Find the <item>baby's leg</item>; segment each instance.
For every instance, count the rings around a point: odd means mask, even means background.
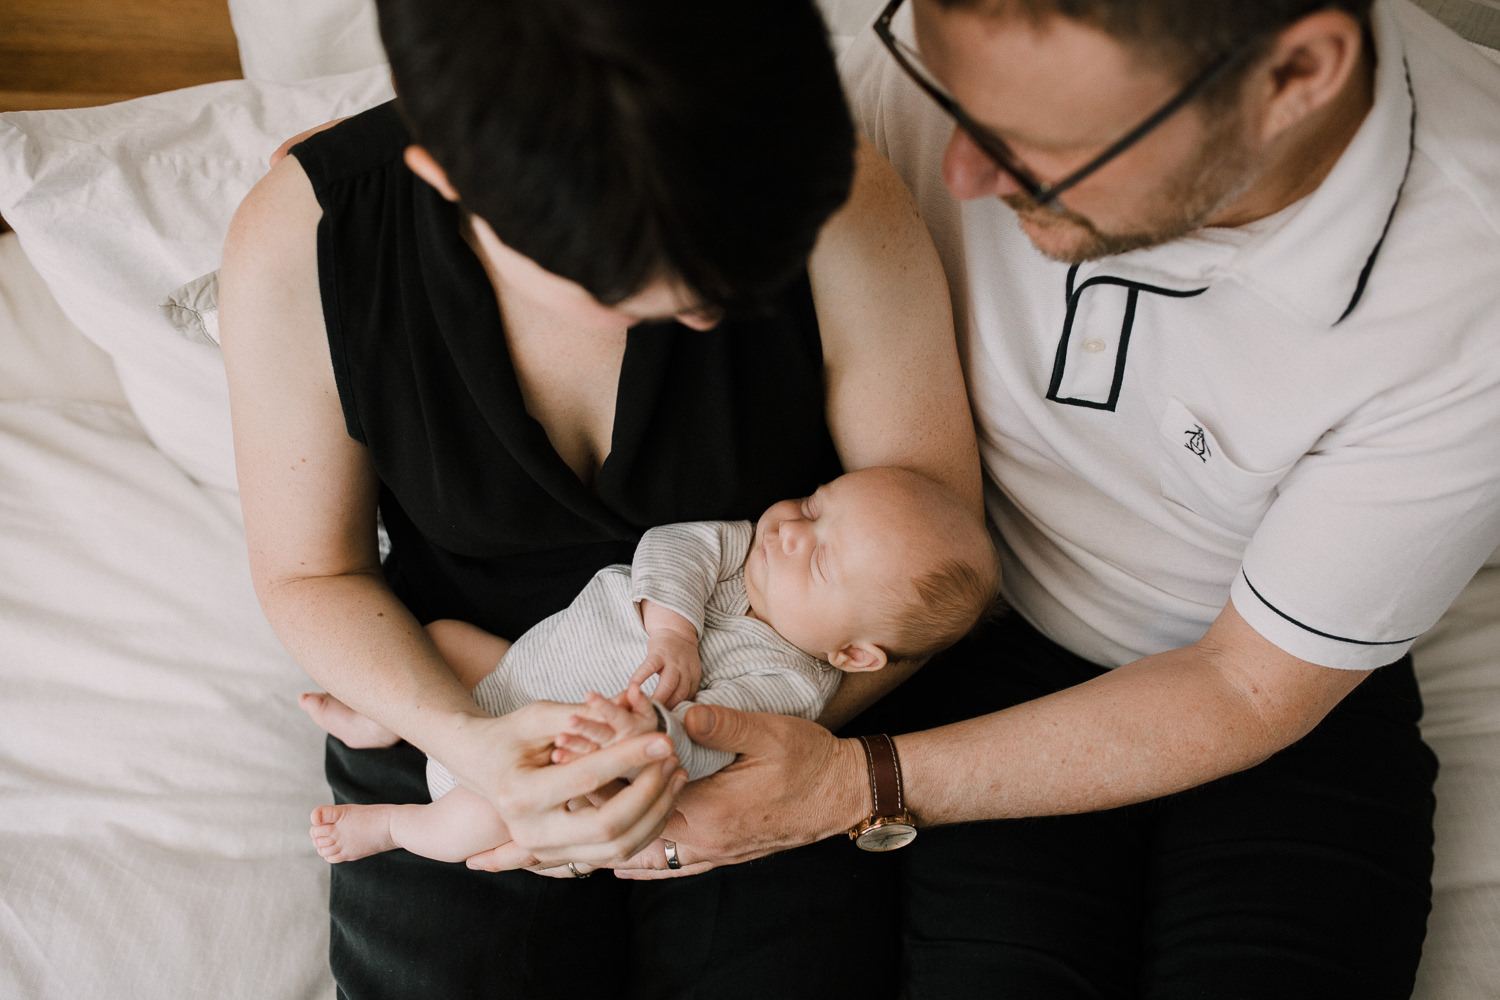
[[[393,746],[399,739],[396,734],[354,710],[333,696],[323,692],[303,693],[299,698],[299,706],[324,730],[339,739],[352,749],[369,749]]]
[[[492,672],[511,644],[508,640],[495,636],[476,626],[456,620],[437,620],[427,626],[428,633],[449,667],[465,689],[472,692],[482,679]],[[362,715],[328,693],[303,693],[298,705],[311,716],[318,725],[353,749],[369,749],[393,746],[399,739],[395,733]]]
[[[311,835],[319,854],[331,863],[354,860],[399,847],[436,861],[457,862],[510,841],[508,830],[498,813],[480,794],[459,786],[433,803],[400,805],[385,804],[321,806],[313,812]]]

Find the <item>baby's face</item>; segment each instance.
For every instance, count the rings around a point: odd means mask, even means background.
[[[799,648],[823,659],[853,641],[868,640],[884,646],[879,610],[888,607],[889,601],[877,599],[902,577],[912,575],[919,566],[931,565],[931,558],[913,539],[921,514],[902,491],[891,488],[883,470],[873,469],[841,476],[805,499],[781,501],[767,510],[759,520],[745,568],[746,588],[754,613]]]

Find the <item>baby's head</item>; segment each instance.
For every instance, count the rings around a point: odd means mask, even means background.
[[[982,521],[945,488],[913,472],[878,466],[849,473],[821,487],[809,498],[777,502],[761,516],[745,566],[745,581],[752,612],[801,649],[848,671],[879,669],[889,660],[931,655],[963,637],[993,605],[998,587],[998,561]]]

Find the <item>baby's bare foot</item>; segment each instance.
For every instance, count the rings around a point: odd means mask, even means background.
[[[327,862],[334,863],[355,860],[393,849],[397,846],[391,836],[390,823],[392,807],[385,805],[331,805],[319,807],[312,812],[310,835],[318,852]]]
[[[389,747],[398,742],[399,737],[393,732],[355,711],[331,695],[322,692],[301,694],[298,705],[324,730],[339,739],[352,749],[369,749]]]

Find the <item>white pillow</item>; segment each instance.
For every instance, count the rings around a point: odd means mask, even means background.
[[[227,0],[245,79],[289,83],[360,70],[386,63],[385,56],[379,39],[374,0]]]
[[[220,343],[218,315],[218,270],[201,276],[170,292],[159,305],[168,320],[179,334],[191,342],[218,347]]]
[[[269,154],[287,138],[310,127],[376,105],[392,96],[387,70],[379,67],[290,85],[237,80],[181,90],[99,108],[0,114],[0,210],[71,322],[111,356],[126,396],[154,443],[198,481],[230,490],[235,487],[226,386],[218,348],[179,337],[158,305],[171,290],[218,267],[229,220],[242,197],[267,170]]]
[[[0,234],[0,400],[67,399],[127,406],[110,358],[77,331],[62,312],[24,254],[14,233]]]

